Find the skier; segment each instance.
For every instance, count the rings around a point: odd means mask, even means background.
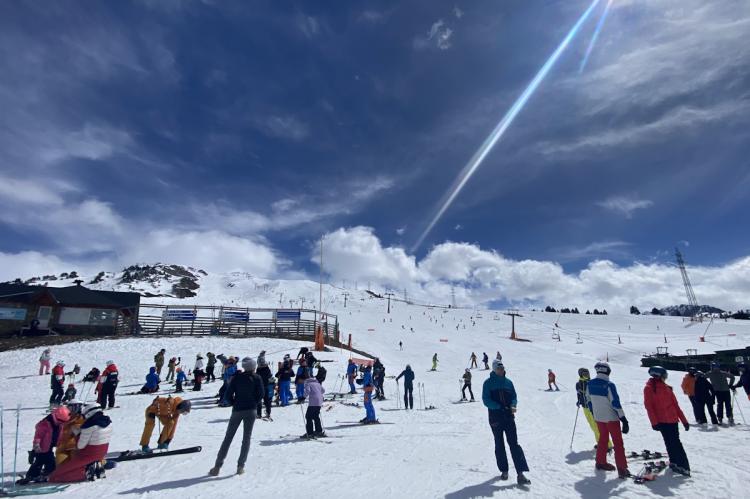
[[[159,390],[159,385],[160,381],[159,377],[157,373],[156,367],[149,367],[149,373],[146,377],[146,382],[140,390],[140,393],[153,393]]]
[[[164,363],[165,355],[165,349],[162,348],[154,357],[154,361],[157,374],[160,376],[161,375],[161,371]]]
[[[740,372],[740,376],[737,384],[732,387],[733,392],[737,388],[743,387],[749,400],[750,398],[750,374],[745,363],[739,363],[738,366]]]
[[[223,384],[219,391],[219,400],[218,404],[223,407],[227,407],[231,405],[230,401],[226,398],[226,392],[229,384],[232,378],[237,372],[236,358],[231,355],[228,359],[222,355],[218,356],[218,357],[222,362],[224,369],[222,375]]]
[[[64,393],[63,385],[65,380],[64,363],[63,361],[58,361],[53,369],[50,377],[52,393],[49,400],[50,408],[58,407],[61,404]]]
[[[33,460],[29,469],[24,478],[20,479],[16,483],[20,485],[24,485],[33,482],[42,481],[46,481],[47,476],[55,470],[56,466],[55,458],[53,449],[57,446],[62,428],[63,424],[68,421],[70,417],[68,407],[61,406],[57,408],[36,424],[33,442]]]
[[[471,363],[470,368],[477,368],[477,357],[475,353],[473,351],[470,357],[470,361]]]
[[[325,391],[319,379],[321,372],[319,369],[317,376],[307,378],[304,383],[304,396],[308,398],[308,407],[305,414],[306,424],[306,432],[303,438],[325,437],[320,418],[320,413],[323,402],[323,396]]]
[[[600,433],[596,453],[596,469],[611,471],[615,469],[607,460],[607,445],[610,435],[613,443],[618,475],[622,480],[630,476],[624,449],[622,434],[627,434],[629,430],[629,425],[620,402],[615,385],[609,379],[611,368],[607,362],[599,362],[594,366],[598,376],[588,382],[586,388],[586,397],[591,411],[596,421]],[[622,430],[619,423],[622,422]]]
[[[193,371],[194,380],[193,381],[193,391],[201,391],[202,385],[203,380],[206,375],[202,369],[198,369]]]
[[[112,431],[110,418],[103,413],[101,407],[96,404],[90,404],[85,406],[82,413],[86,421],[80,426],[80,434],[76,445],[77,451],[50,475],[49,482],[54,483],[79,482],[86,479],[93,480],[95,471],[107,452]]]
[[[501,361],[502,361],[502,356],[500,352],[498,350],[496,353],[496,360]]]
[[[207,352],[206,376],[206,383],[217,380],[216,379],[214,372],[216,360],[216,356],[211,352]]]
[[[485,368],[485,370],[489,370],[490,368],[488,363],[489,361],[488,354],[487,356],[486,352],[483,352],[483,361]]]
[[[517,403],[517,396],[512,382],[506,376],[504,366],[499,359],[495,359],[492,364],[493,370],[483,385],[482,395],[483,403],[488,409],[489,423],[493,434],[494,440],[496,461],[498,468],[501,473],[500,480],[508,480],[509,466],[503,438],[507,439],[513,462],[517,475],[517,484],[526,485],[531,482],[523,473],[529,471],[523,450],[518,443],[516,426],[514,421]]]
[[[175,378],[176,367],[180,365],[182,359],[173,357],[168,360],[168,373],[165,380],[166,382],[173,381]]]
[[[280,405],[283,407],[288,405],[290,400],[290,391],[291,379],[293,375],[293,371],[289,365],[283,362],[275,376],[279,382],[279,389]]]
[[[556,376],[554,372],[550,369],[548,369],[548,390],[546,391],[553,391],[552,387],[554,384],[555,390],[555,391],[559,391],[559,387],[556,384]]]
[[[70,383],[65,391],[64,395],[62,399],[62,403],[64,404],[71,400],[75,398],[77,391],[77,390],[74,384]]]
[[[698,423],[705,427],[707,425],[707,421],[705,412],[707,408],[712,424],[714,425],[718,425],[718,421],[714,409],[714,401],[715,397],[713,387],[703,372],[697,370],[696,374],[695,389],[695,400],[699,418]]]
[[[46,375],[50,373],[50,369],[51,349],[47,347],[42,353],[39,358],[40,367],[39,368],[39,375]]]
[[[308,369],[308,377],[314,376],[313,375],[313,369],[316,363],[318,362],[313,353],[310,349],[305,355],[304,359],[306,363],[306,365]]]
[[[232,441],[240,424],[243,423],[243,439],[237,465],[237,474],[242,475],[249,450],[250,443],[257,407],[263,397],[264,389],[261,378],[254,372],[257,366],[256,360],[246,356],[242,361],[243,372],[238,374],[232,378],[227,389],[227,398],[232,406],[232,412],[224,439],[219,450],[214,466],[208,474],[217,477],[227,455]]]
[[[690,400],[696,422],[700,424],[701,417],[700,416],[700,411],[703,407],[699,408],[695,396],[696,375],[697,369],[691,366],[683,378],[681,385],[683,392]]]
[[[140,442],[141,450],[146,453],[151,453],[152,449],[149,446],[150,441],[154,428],[157,417],[162,427],[157,443],[157,449],[163,450],[167,450],[175,434],[177,424],[181,415],[189,414],[191,410],[191,404],[190,400],[184,400],[179,397],[169,397],[156,397],[145,410],[145,423]]]
[[[437,353],[435,353],[432,358],[432,366],[431,371],[437,371],[438,359]]]
[[[734,376],[729,372],[721,370],[720,366],[717,362],[713,362],[708,376],[714,391],[717,402],[717,415],[719,424],[723,423],[724,410],[726,407],[726,414],[730,425],[734,425],[734,421],[732,409],[730,388],[734,383]]]
[[[403,345],[402,341],[399,341],[399,347],[402,352],[403,349]]]
[[[375,398],[379,400],[385,400],[384,391],[385,368],[378,358],[376,358],[373,367],[373,379],[376,392]]]
[[[107,360],[105,369],[100,376],[101,388],[99,398],[102,409],[111,408],[115,407],[115,395],[116,389],[119,383],[119,372],[117,367],[112,360]]]
[[[462,394],[462,400],[466,400],[465,392],[468,387],[471,399],[469,400],[473,401],[475,400],[471,386],[471,382],[472,376],[469,368],[466,368],[464,373],[462,377],[463,385],[461,390]]]
[[[366,416],[360,422],[367,424],[372,424],[378,422],[376,418],[375,411],[372,399],[374,388],[371,369],[371,366],[366,366],[362,386],[363,384],[364,400],[364,405],[366,412]]]
[[[269,393],[268,387],[272,378],[272,373],[265,359],[264,351],[258,356],[257,365],[257,373],[262,380],[264,389],[262,401],[259,401],[256,417],[261,419],[262,415],[262,408],[265,404],[265,417],[270,419],[271,413],[271,403],[273,392],[273,385],[271,385],[271,389]]]
[[[354,382],[357,372],[357,367],[352,359],[349,359],[347,367],[347,379],[349,384],[350,390],[349,394],[355,394],[356,390]]]
[[[584,368],[578,369],[579,380],[576,384],[577,401],[576,405],[583,408],[584,415],[588,423],[591,428],[595,438],[595,449],[597,448],[600,434],[597,424],[589,407],[589,401],[586,392],[586,387],[590,378],[590,373],[588,369]],[[608,451],[613,447],[610,439],[608,442]]]
[[[304,382],[308,377],[308,371],[306,361],[304,358],[300,362],[296,373],[295,382],[295,390],[297,399],[297,403],[304,403],[305,399],[304,392]]]
[[[175,381],[175,393],[179,393],[183,392],[183,385],[187,380],[187,376],[184,372],[182,368],[178,367],[177,370],[177,375]]]
[[[69,412],[69,420],[63,424],[60,434],[56,449],[55,457],[57,467],[71,457],[76,448],[78,435],[80,432],[80,427],[85,420],[81,413],[83,405],[81,401],[74,399],[67,402],[66,406]]]
[[[197,354],[195,364],[193,369],[194,373],[196,371],[200,371],[202,372],[204,368],[204,362],[203,357],[201,354]]]
[[[673,472],[690,477],[690,468],[688,460],[679,436],[678,422],[682,421],[685,431],[689,431],[689,424],[679,405],[671,387],[666,384],[668,373],[662,366],[655,366],[650,368],[648,372],[651,377],[644,388],[644,403],[653,429],[661,433],[669,456],[670,468]]]
[[[405,368],[396,378],[397,383],[401,377],[404,377],[404,409],[413,409],[413,382],[415,375],[408,363]]]

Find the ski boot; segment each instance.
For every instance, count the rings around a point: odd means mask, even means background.
[[[609,463],[605,463],[601,464],[597,463],[595,467],[596,470],[612,471],[617,470],[615,466]]]
[[[520,486],[528,485],[532,482],[526,477],[525,477],[523,473],[518,473],[517,478],[517,484]]]
[[[143,447],[142,445],[141,451],[142,453],[149,454],[153,453],[153,451],[148,445],[144,445]]]
[[[625,469],[618,469],[618,477],[621,479],[626,479],[630,477],[632,477],[632,475],[628,469],[624,468]]]
[[[214,467],[210,469],[208,473],[209,475],[214,477],[218,476],[220,471],[220,467],[214,466]]]
[[[316,438],[326,437],[326,433],[323,431],[319,431],[321,432],[314,432],[313,435]]]
[[[165,442],[163,443],[158,444],[157,449],[158,450],[168,450],[169,446],[169,442]]]
[[[244,466],[238,466],[237,469],[236,474],[239,475],[243,475],[245,472],[245,470]]]
[[[506,471],[502,472],[501,471],[500,480],[504,481],[508,480],[508,472]]]

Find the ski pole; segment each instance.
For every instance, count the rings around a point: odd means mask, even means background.
[[[21,407],[19,403],[16,410],[16,423],[15,446],[14,450],[13,473],[12,477],[13,483],[13,488],[16,489],[16,484],[15,480],[17,468],[18,441],[19,436],[20,414],[20,409]]]
[[[740,413],[743,420],[743,424],[747,424],[743,413],[739,403],[738,403],[735,392],[733,392],[734,402],[735,405],[738,409]]]
[[[572,452],[573,441],[576,429],[578,416],[580,411],[580,406],[577,407],[577,408],[572,435],[571,438],[570,449]]]
[[[4,486],[5,482],[4,477],[4,435],[3,437],[4,429],[4,411],[3,407],[0,407],[0,475],[1,479],[0,492],[3,492],[5,488]]]
[[[304,403],[300,403],[299,405],[300,407],[303,423],[307,424],[306,423],[305,416],[303,407]]]
[[[396,396],[397,409],[400,409],[400,389],[398,381],[395,381],[396,385],[397,397]]]

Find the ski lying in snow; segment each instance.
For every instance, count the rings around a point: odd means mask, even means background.
[[[378,420],[374,420],[376,421],[365,422],[359,421],[336,421],[336,423],[349,426],[362,426],[382,424],[396,424],[393,422],[382,422]]]
[[[642,470],[638,474],[634,476],[635,483],[641,484],[646,482],[655,480],[662,471],[668,467],[667,463],[665,461],[653,462],[653,461],[645,464]]]
[[[362,406],[358,403],[354,402],[351,402],[337,401],[341,404],[346,406],[355,407],[360,407]]]
[[[457,404],[470,403],[477,402],[474,400],[468,400],[462,399],[464,400],[460,400],[452,402],[453,404]]]
[[[190,447],[181,449],[162,451],[154,451],[149,453],[138,450],[132,450],[108,454],[105,459],[118,462],[142,459],[146,459],[176,455],[194,453],[200,452],[203,447],[197,446],[195,447]]]
[[[13,488],[9,489],[0,489],[0,497],[12,497],[27,496],[40,494],[49,494],[63,491],[70,485],[66,484],[57,484],[35,483],[31,483],[26,485],[17,485]]]

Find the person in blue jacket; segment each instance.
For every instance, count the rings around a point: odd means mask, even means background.
[[[152,367],[149,369],[149,373],[146,377],[146,381],[145,385],[141,388],[140,393],[153,393],[159,390],[159,386],[160,380],[158,375],[156,372],[156,367]]]
[[[276,375],[279,385],[279,393],[280,403],[281,407],[289,405],[291,391],[290,390],[291,380],[294,373],[291,367],[285,362],[281,366]]]
[[[500,480],[507,480],[509,467],[504,442],[504,435],[507,440],[514,466],[517,473],[517,484],[522,485],[530,484],[530,480],[522,474],[529,471],[523,450],[518,443],[516,426],[514,421],[517,403],[517,396],[512,382],[506,376],[504,366],[500,359],[495,359],[492,364],[493,370],[483,385],[482,398],[484,405],[488,408],[489,422],[494,437],[495,447],[495,454],[498,468],[501,473]]]
[[[404,409],[413,409],[413,383],[415,376],[413,371],[408,363],[405,368],[396,378],[397,383],[402,376],[404,379]]]
[[[349,385],[351,394],[355,394],[356,390],[354,382],[357,375],[357,367],[353,360],[349,359],[347,370],[347,378]]]
[[[372,374],[372,367],[368,365],[365,369],[364,376],[362,381],[364,396],[364,406],[366,410],[366,416],[360,422],[367,424],[373,424],[379,422],[376,418],[373,402],[373,398],[374,384]]]
[[[183,383],[187,381],[187,376],[184,371],[183,369],[178,367],[177,370],[177,374],[175,380],[176,387],[175,391],[176,393],[183,392]]]
[[[230,356],[224,364],[225,368],[222,375],[223,385],[220,390],[220,398],[219,405],[223,407],[227,407],[231,406],[231,401],[228,400],[227,395],[227,389],[232,378],[238,371],[236,358]]]

